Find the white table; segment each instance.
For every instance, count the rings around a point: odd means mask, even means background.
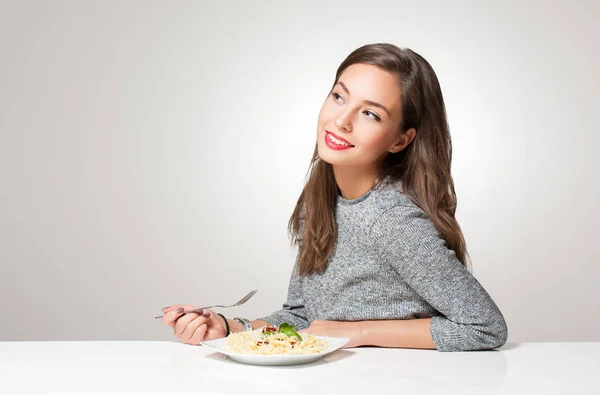
[[[367,348],[340,350],[313,364],[285,367],[263,367],[238,364],[201,346],[189,346],[174,342],[0,342],[0,394],[85,394],[89,393],[118,394],[233,394],[237,395],[256,394],[266,395],[327,394],[331,395],[392,393],[397,394],[512,394],[519,393],[542,394],[600,394],[600,343],[535,343],[509,344],[499,351],[456,353],[442,353],[435,351]]]

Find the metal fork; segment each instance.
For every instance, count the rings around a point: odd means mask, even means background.
[[[192,311],[203,309],[216,308],[216,307],[223,308],[236,307],[241,305],[245,303],[251,298],[255,295],[254,294],[258,291],[257,289],[250,292],[237,302],[233,304],[229,305],[213,305],[199,308],[194,310],[188,311],[184,311],[183,314],[186,314]],[[163,315],[159,316],[156,316],[155,319],[158,319],[163,317]]]

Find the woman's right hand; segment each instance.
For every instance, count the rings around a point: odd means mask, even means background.
[[[163,308],[163,315],[162,322],[172,328],[176,337],[180,339],[183,343],[198,345],[203,341],[211,340],[226,337],[226,327],[223,318],[211,310],[207,309],[200,310],[198,307],[190,305],[175,305]],[[185,314],[183,312],[192,310],[196,311]]]

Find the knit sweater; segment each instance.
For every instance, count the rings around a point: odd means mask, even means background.
[[[300,276],[295,265],[289,284],[287,299],[280,310],[260,319],[277,326],[285,321],[300,329],[307,328],[313,320],[355,321],[374,320],[400,320],[422,318],[431,318],[430,330],[435,347],[440,351],[486,350],[502,346],[507,340],[507,327],[503,316],[496,304],[476,279],[457,258],[455,252],[449,248],[426,214],[403,193],[401,182],[385,182],[358,198],[350,200],[339,197],[336,204],[337,242],[324,273]]]

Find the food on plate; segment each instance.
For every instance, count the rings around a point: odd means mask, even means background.
[[[309,334],[305,334],[301,335],[295,331],[295,327],[287,323],[282,323],[279,328],[269,325],[255,331],[234,333],[230,334],[227,338],[226,350],[239,354],[262,355],[299,354],[317,354],[327,349],[329,345],[326,341]]]

